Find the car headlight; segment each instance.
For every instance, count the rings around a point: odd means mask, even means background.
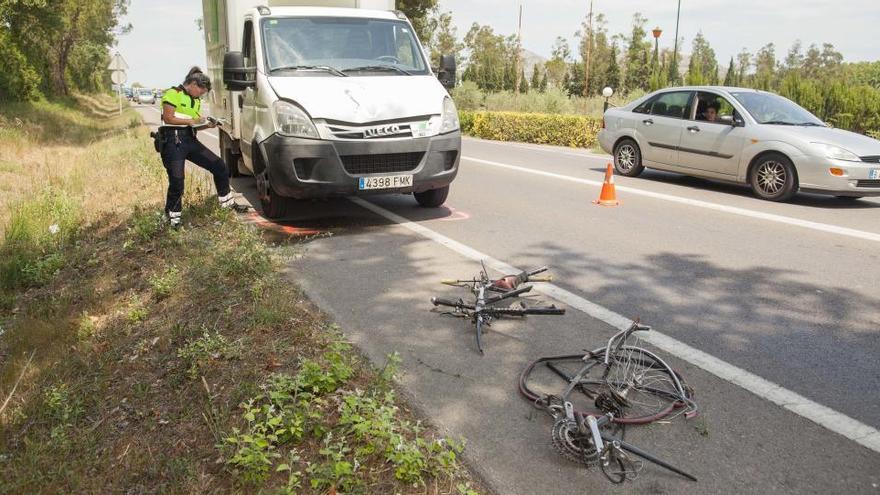
[[[319,135],[315,126],[311,119],[302,109],[291,103],[279,100],[273,104],[273,115],[277,132],[282,135],[289,136],[317,139]]]
[[[827,158],[849,161],[861,161],[860,157],[854,153],[839,146],[823,143],[813,142],[812,144],[818,148]]]
[[[441,117],[441,124],[439,132],[441,134],[452,132],[460,129],[460,124],[456,106],[450,97],[444,97],[443,105],[443,109]]]

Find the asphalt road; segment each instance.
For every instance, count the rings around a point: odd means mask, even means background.
[[[620,207],[593,206],[608,157],[570,149],[465,139],[460,173],[444,208],[420,209],[411,197],[402,195],[301,203],[284,223],[332,233],[298,248],[285,271],[380,366],[389,352],[400,352],[405,362],[402,383],[411,400],[451,435],[468,438],[467,457],[479,475],[499,493],[565,494],[590,490],[653,493],[880,493],[880,295],[880,200],[848,202],[803,194],[787,205],[758,201],[744,188],[651,171],[636,179],[616,177]],[[527,362],[540,356],[571,353],[603,345],[622,317],[640,317],[661,335],[651,340],[696,390],[701,417],[628,429],[627,439],[698,476],[695,484],[648,464],[636,481],[613,489],[597,470],[587,471],[560,458],[549,446],[551,419],[535,410],[516,393],[516,377]],[[485,336],[486,356],[476,351],[468,322],[431,312],[430,296],[460,297],[465,293],[436,283],[441,279],[473,276],[479,269],[479,259],[489,259],[489,266],[551,266],[555,281],[540,299],[569,307],[566,316],[497,322]],[[252,178],[234,179],[234,187],[257,206]],[[212,133],[199,133],[204,143],[217,149]],[[143,110],[148,122],[157,121],[157,111]]]

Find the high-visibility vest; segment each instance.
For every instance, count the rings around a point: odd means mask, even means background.
[[[196,119],[200,118],[201,102],[199,98],[194,98],[188,94],[182,86],[168,89],[163,95],[162,102],[163,106],[167,104],[173,106],[175,110],[175,117],[182,118],[189,118]]]

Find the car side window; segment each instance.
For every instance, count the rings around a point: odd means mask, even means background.
[[[652,101],[650,113],[653,115],[682,119],[687,114],[689,114],[690,104],[692,93],[687,91],[672,92],[664,93]]]
[[[653,97],[648,99],[644,102],[639,105],[635,108],[633,110],[634,113],[646,114],[650,114],[651,107],[658,97],[657,95]]]
[[[714,93],[704,92],[698,92],[697,97],[697,105],[694,120],[713,123],[720,123],[720,118],[726,116],[730,116],[737,120],[739,116],[732,104],[725,98]]]

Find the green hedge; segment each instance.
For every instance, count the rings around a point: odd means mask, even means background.
[[[508,112],[472,111],[459,111],[462,133],[484,139],[554,145],[583,148],[593,148],[597,146],[596,137],[602,123],[601,119],[583,116]]]

